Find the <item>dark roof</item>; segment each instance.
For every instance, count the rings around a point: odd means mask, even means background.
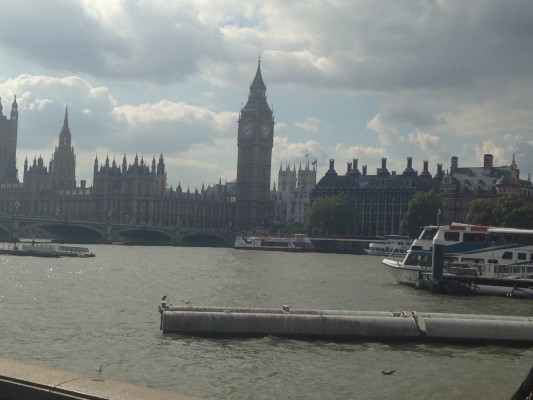
[[[323,177],[314,188],[313,193],[314,196],[328,195],[343,193],[348,194],[363,191],[388,191],[392,190],[409,191],[428,191],[433,189],[437,190],[439,182],[430,178],[421,176],[415,176],[393,175],[388,176],[366,175],[344,175],[342,176],[330,174]]]
[[[260,66],[260,62],[259,62],[254,80],[250,86],[250,92],[248,100],[242,111],[246,112],[249,111],[264,111],[268,113],[273,113],[268,105],[266,98],[266,87],[262,78]]]

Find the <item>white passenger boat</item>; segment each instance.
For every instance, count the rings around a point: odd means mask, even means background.
[[[365,249],[365,253],[368,255],[380,256],[399,257],[403,257],[413,242],[406,236],[392,235],[388,235],[384,241],[378,241],[370,243],[368,248]]]
[[[416,285],[418,279],[431,272],[433,239],[440,229],[444,234],[444,275],[469,276],[500,279],[533,279],[533,230],[494,227],[454,223],[446,226],[426,226],[420,236],[414,240],[403,261],[388,259],[384,259],[382,263],[393,276],[398,283],[412,286]]]
[[[291,237],[281,237],[261,236],[251,237],[237,236],[235,242],[234,249],[256,250],[286,251],[293,252],[310,252],[318,250],[312,242],[305,234],[296,234]]]
[[[80,258],[95,257],[94,253],[91,253],[88,248],[83,247],[79,247],[58,245],[43,243],[37,243],[33,242],[30,244],[22,244],[21,249],[21,253],[25,253],[33,255],[39,255],[44,256],[49,255],[52,257],[78,257]]]

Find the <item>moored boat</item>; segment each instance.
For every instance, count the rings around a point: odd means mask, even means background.
[[[47,243],[38,243],[32,242],[31,244],[28,243],[24,243],[19,246],[15,245],[11,248],[5,249],[0,249],[0,254],[20,256],[49,257],[53,258],[64,257],[76,257],[80,258],[95,257],[94,253],[91,253],[88,248],[70,246],[54,245]]]
[[[368,255],[382,256],[397,257],[403,257],[409,249],[413,241],[406,236],[392,235],[386,236],[386,240],[373,242],[370,243],[368,248],[365,249],[365,253]]]
[[[454,223],[450,225],[425,227],[420,236],[413,243],[402,261],[385,259],[381,262],[400,284],[414,286],[425,276],[429,276],[431,272],[432,260],[433,239],[438,231],[444,239],[444,277],[463,277],[477,278],[481,280],[494,279],[516,280],[521,279],[526,280],[533,279],[533,230],[494,227]]]
[[[261,236],[252,237],[238,236],[236,237],[234,249],[257,250],[282,251],[295,252],[312,252],[317,250],[316,246],[313,243],[305,234],[296,234],[290,237],[283,237]]]

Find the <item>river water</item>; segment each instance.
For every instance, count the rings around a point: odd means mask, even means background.
[[[533,316],[533,301],[488,297],[467,298],[438,296],[397,285],[380,264],[380,257],[333,254],[297,254],[213,248],[153,247],[94,245],[90,249],[97,257],[82,259],[62,258],[58,259],[0,256],[0,356],[41,363],[88,374],[97,374],[98,365],[103,364],[103,377],[211,399],[509,399],[533,364],[533,348],[489,345],[415,344],[403,343],[304,341],[271,337],[248,339],[217,339],[161,334],[157,309],[162,295],[166,294],[170,303],[181,306],[186,299],[193,305],[239,307],[280,307],[287,304],[292,308],[440,312]],[[381,370],[396,370],[393,375],[382,375]]]

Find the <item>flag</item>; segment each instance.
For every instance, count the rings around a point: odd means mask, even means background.
[[[316,160],[312,162],[312,165],[317,165],[317,159],[314,159]]]

